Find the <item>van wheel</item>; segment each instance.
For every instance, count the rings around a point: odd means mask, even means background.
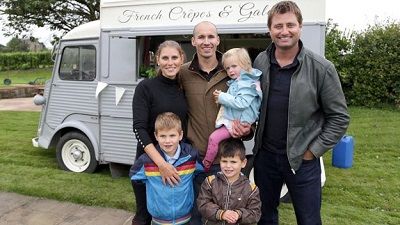
[[[70,132],[62,136],[56,147],[56,154],[59,167],[64,170],[69,171],[81,173],[80,172],[92,173],[95,171],[98,164],[96,160],[93,147],[89,139],[84,135],[78,132]]]

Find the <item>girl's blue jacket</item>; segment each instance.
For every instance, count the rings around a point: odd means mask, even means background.
[[[228,81],[228,85],[229,87],[227,93],[221,92],[218,98],[218,102],[224,107],[223,115],[222,116],[226,119],[231,121],[237,119],[241,122],[246,122],[250,124],[254,123],[258,119],[262,98],[262,93],[260,85],[260,79],[262,72],[257,69],[252,69],[251,73],[242,70],[239,77],[237,79]]]

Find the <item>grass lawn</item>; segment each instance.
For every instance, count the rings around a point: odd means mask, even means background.
[[[58,169],[55,154],[55,149],[46,150],[32,147],[31,138],[36,136],[37,125],[40,113],[36,112],[10,112],[0,111],[0,191],[14,192],[31,196],[37,196],[46,198],[72,202],[88,205],[118,208],[133,211],[134,209],[133,194],[128,177],[113,179],[110,174],[107,167],[101,167],[99,171],[94,174],[76,173],[71,173]]]
[[[1,84],[0,82],[0,87],[5,86],[3,82],[5,78],[11,79],[11,86],[17,84],[27,84],[32,81],[33,81],[37,78],[44,78],[39,80],[43,83],[45,80],[50,79],[52,71],[52,68],[43,68],[41,69],[22,70],[4,71],[0,71],[0,78]]]
[[[355,141],[355,151],[353,167],[349,169],[340,169],[331,166],[331,151],[324,156],[327,179],[323,191],[322,215],[324,224],[344,224],[348,225],[373,224],[400,224],[400,118],[400,111],[388,109],[350,108],[351,124],[347,133],[353,136]],[[54,149],[50,150],[37,149],[31,146],[31,140],[36,134],[39,113],[31,112],[2,112],[0,114],[0,191],[6,191],[41,197],[90,205],[118,208],[127,210],[134,211],[133,195],[128,177],[112,179],[108,167],[101,167],[99,171],[93,174],[75,174],[58,169]],[[291,204],[281,204],[280,209],[280,224],[296,224],[293,210]]]

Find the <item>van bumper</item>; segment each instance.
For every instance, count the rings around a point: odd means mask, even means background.
[[[32,143],[33,147],[39,148],[37,147],[39,147],[38,141],[38,137],[34,137],[36,138],[32,138]]]

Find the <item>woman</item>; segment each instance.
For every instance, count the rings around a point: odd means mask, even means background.
[[[181,66],[184,61],[184,52],[179,44],[174,41],[168,40],[161,43],[156,53],[156,59],[159,67],[158,76],[152,79],[147,79],[140,82],[136,88],[132,103],[133,115],[133,130],[138,142],[137,146],[136,159],[146,151],[149,156],[157,165],[163,178],[164,184],[166,181],[169,185],[173,185],[179,182],[179,176],[176,170],[172,165],[168,164],[155,148],[156,140],[154,136],[154,125],[157,115],[164,112],[172,112],[179,116],[182,122],[185,137],[186,133],[187,115],[187,106],[183,91],[178,82],[177,76]],[[146,225],[151,223],[151,217],[147,210],[146,203],[146,190],[144,184],[136,184],[132,183],[132,185],[136,199],[136,213],[131,224]]]

